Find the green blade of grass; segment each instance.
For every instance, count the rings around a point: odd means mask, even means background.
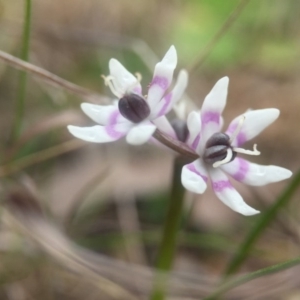
[[[16,110],[12,134],[12,141],[14,142],[20,135],[23,118],[24,112],[24,105],[26,93],[27,81],[27,74],[24,70],[20,72],[19,85],[17,99]],[[21,54],[21,59],[28,62],[29,54],[30,39],[31,19],[32,4],[31,0],[25,0],[25,17],[24,21],[23,34]]]
[[[256,241],[263,232],[267,226],[271,223],[280,209],[286,205],[290,200],[300,184],[300,170],[294,177],[292,181],[274,203],[275,204],[271,205],[267,211],[265,211],[255,224],[241,244],[235,255],[231,260],[228,265],[224,273],[225,277],[229,275],[234,273],[244,261],[247,257],[249,252]]]
[[[298,258],[291,260],[285,262],[261,269],[239,277],[228,281],[223,284],[218,288],[210,295],[209,296],[204,298],[203,300],[211,300],[215,299],[225,292],[238,286],[255,279],[278,272],[282,271],[300,264],[300,259],[298,256]]]

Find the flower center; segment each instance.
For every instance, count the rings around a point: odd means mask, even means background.
[[[260,155],[260,152],[256,149],[257,145],[255,143],[253,150],[246,150],[242,148],[238,148],[231,145],[241,130],[243,124],[246,116],[242,116],[234,132],[230,138],[226,133],[216,133],[211,136],[207,141],[203,155],[203,159],[206,163],[211,165],[215,168],[230,162],[234,160],[237,154],[237,153],[241,153],[251,155]]]
[[[139,123],[147,118],[150,114],[150,108],[144,98],[136,94],[132,93],[130,94],[125,94],[118,102],[118,107],[120,112],[122,116],[134,123]]]
[[[237,153],[233,151],[231,146],[230,143],[230,138],[227,134],[223,133],[215,133],[208,139],[203,156],[203,160],[207,163],[214,166],[215,167],[219,166],[220,162],[223,164],[227,163],[231,161],[235,158]]]
[[[113,94],[119,98],[118,105],[119,110],[122,116],[134,123],[139,123],[147,118],[151,114],[150,108],[145,99],[141,96],[130,91],[141,81],[141,75],[138,73],[136,73],[136,82],[134,82],[130,85],[125,88],[120,87],[113,75],[106,76],[102,75],[105,85],[109,86]]]

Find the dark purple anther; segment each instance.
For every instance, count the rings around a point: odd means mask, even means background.
[[[227,134],[223,133],[215,133],[207,140],[206,144],[206,148],[209,148],[213,146],[219,145],[223,145],[229,147],[230,147],[230,138]]]
[[[230,138],[227,134],[223,133],[214,133],[216,134],[212,135],[210,139],[208,139],[203,156],[203,160],[207,163],[212,165],[216,162],[221,161],[227,156],[227,152],[228,148],[232,148],[230,144]],[[231,161],[235,158],[237,153],[233,151],[233,153],[232,157],[230,161]]]
[[[147,103],[144,98],[136,94],[133,93],[131,94],[126,95],[119,100],[118,105],[119,110],[122,116],[131,121],[134,123],[139,123],[145,119],[150,115],[150,109]]]
[[[177,119],[174,119],[170,122],[174,130],[179,141],[184,142],[187,140],[188,134],[188,129],[186,121],[175,118]]]

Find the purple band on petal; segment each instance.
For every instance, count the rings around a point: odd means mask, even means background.
[[[245,179],[246,175],[248,172],[250,167],[248,162],[242,159],[236,158],[236,162],[237,161],[239,165],[239,169],[236,173],[231,176],[238,181],[243,181]]]
[[[233,189],[233,187],[231,183],[229,182],[231,181],[226,180],[222,180],[220,181],[212,182],[213,190],[216,192],[221,192],[225,189],[230,188],[228,189]]]
[[[241,132],[237,135],[236,139],[236,143],[238,147],[244,144],[248,140],[246,134],[242,132]]]
[[[237,147],[241,146],[242,145],[248,140],[246,134],[244,132],[240,131],[237,136],[236,139],[236,143]],[[231,124],[226,132],[229,136],[234,132],[238,124],[236,123],[232,123],[234,124]]]
[[[115,125],[108,125],[106,126],[105,127],[106,133],[112,138],[116,140],[120,138],[124,135],[123,133],[119,132],[115,129]]]
[[[165,115],[171,101],[172,97],[172,93],[170,93],[166,95],[161,101],[164,101],[165,102],[163,106],[159,112],[158,115],[159,116]]]
[[[188,166],[187,164],[187,168],[192,172],[198,175],[199,176],[206,182],[208,181],[208,177],[204,175],[200,174],[200,173],[195,167],[193,164],[189,164]]]
[[[230,124],[226,132],[228,135],[231,135],[235,130],[237,126],[237,123],[232,123],[234,124]]]
[[[211,122],[213,122],[219,124],[220,118],[220,114],[218,112],[208,111],[206,112],[202,115],[202,124],[206,125],[207,124]]]
[[[120,115],[120,112],[116,109],[117,110],[113,112],[110,117],[108,123],[108,125],[112,125],[117,123],[117,120]]]
[[[140,86],[135,86],[132,90],[132,92],[137,94],[140,95],[142,94],[142,90]]]
[[[196,149],[198,146],[200,139],[200,135],[198,134],[194,140],[191,146],[193,150],[197,150]]]
[[[165,90],[169,87],[169,82],[167,78],[159,76],[155,76],[152,81],[150,85],[150,86],[157,85],[162,89]]]
[[[231,134],[235,131],[237,124],[238,123],[232,123],[234,124],[230,124],[226,132],[227,134]]]

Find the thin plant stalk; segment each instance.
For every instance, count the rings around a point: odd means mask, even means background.
[[[15,119],[13,127],[12,137],[12,141],[14,141],[19,137],[23,120],[24,112],[24,106],[26,94],[27,82],[27,73],[21,70],[20,74],[18,91],[16,108]],[[31,24],[32,2],[32,0],[25,0],[25,15],[23,33],[21,55],[22,60],[28,61],[29,57],[30,38]]]
[[[181,172],[183,164],[183,161],[181,157],[177,157],[174,161],[174,165],[171,191],[169,199],[168,208],[164,226],[162,236],[157,258],[156,267],[158,273],[154,281],[154,286],[151,297],[152,300],[161,300],[165,299],[166,294],[167,278],[167,274],[171,269],[173,265],[177,243],[177,238],[182,218],[183,205],[184,199],[184,193],[185,191],[181,183]]]

